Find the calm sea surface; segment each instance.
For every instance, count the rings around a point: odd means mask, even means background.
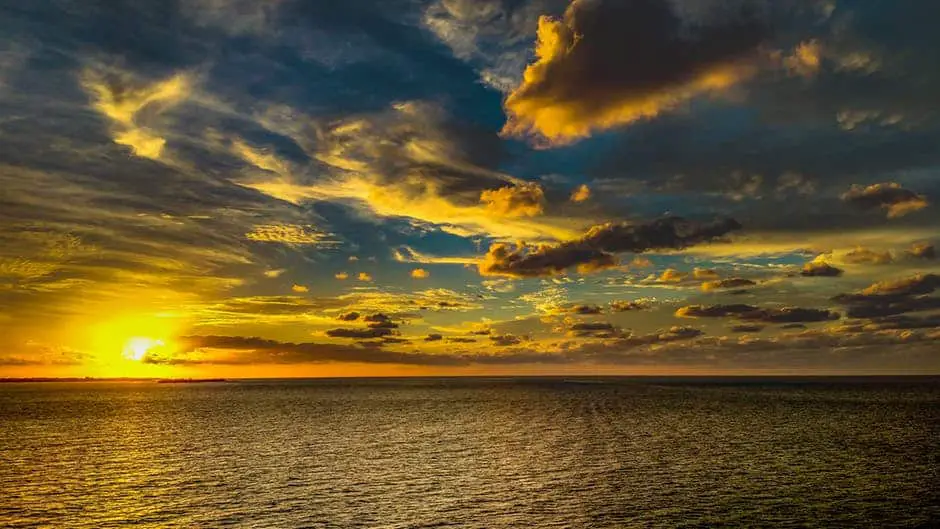
[[[111,527],[325,527],[350,528],[475,527],[940,527],[940,379],[903,379],[467,379],[248,381],[219,384],[91,383],[0,384],[0,527],[106,528]]]

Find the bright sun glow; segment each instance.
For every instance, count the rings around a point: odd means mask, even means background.
[[[165,345],[162,340],[143,337],[135,337],[128,340],[124,346],[122,353],[123,357],[129,360],[136,361],[142,361],[149,351]]]

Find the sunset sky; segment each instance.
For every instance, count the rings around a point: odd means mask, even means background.
[[[940,208],[940,37],[937,2],[886,0],[177,0],[50,0],[0,3],[0,376],[340,376],[505,374],[940,373]]]

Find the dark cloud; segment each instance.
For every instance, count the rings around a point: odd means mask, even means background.
[[[428,334],[424,339],[424,341],[429,342],[441,341],[444,337],[440,334],[434,333],[430,334]]]
[[[654,333],[643,335],[636,335],[630,334],[611,341],[611,346],[627,350],[652,345],[669,343],[694,339],[704,335],[704,332],[696,328],[679,326],[673,326],[671,328]]]
[[[368,324],[369,329],[395,329],[399,327],[399,324],[391,321],[380,321],[378,322],[373,322]]]
[[[773,308],[764,308],[743,304],[732,304],[730,305],[712,305],[708,306],[694,305],[682,307],[676,311],[676,317],[699,318],[719,318],[732,317],[740,320],[757,321],[767,323],[802,323],[819,322],[835,320],[839,318],[839,314],[823,309],[793,307]]]
[[[578,304],[560,308],[559,312],[578,315],[594,315],[601,314],[603,311],[601,307],[597,305],[583,304]]]
[[[604,322],[587,322],[583,323],[577,323],[572,325],[570,329],[574,331],[611,331],[615,329],[615,328],[612,324]]]
[[[705,291],[733,289],[757,285],[755,281],[749,279],[736,277],[704,282],[701,287]]]
[[[391,335],[393,331],[390,328],[382,327],[368,328],[360,329],[340,328],[327,330],[326,335],[331,337],[342,338],[361,339],[374,338],[378,338]]]
[[[360,315],[358,312],[349,312],[338,315],[338,319],[342,321],[354,321],[359,319]]]
[[[676,312],[676,317],[681,317],[698,318],[702,317],[707,318],[713,318],[739,316],[758,312],[759,310],[756,306],[741,304],[720,304],[718,305],[693,305],[679,308]]]
[[[580,239],[555,245],[512,245],[500,243],[492,245],[479,268],[481,275],[497,275],[519,277],[533,277],[559,274],[572,267],[577,267],[583,272],[612,267],[617,263],[614,254],[625,252],[641,253],[652,250],[681,249],[717,239],[732,231],[740,229],[741,225],[732,219],[719,220],[709,223],[698,223],[678,217],[665,217],[651,222],[607,224],[592,227]]]
[[[363,318],[363,321],[367,323],[367,326],[371,329],[396,329],[400,326],[387,315],[383,313],[375,313],[377,314],[368,315]]]
[[[858,248],[845,254],[842,259],[847,263],[854,264],[873,264],[878,265],[891,263],[895,260],[890,252],[879,252],[864,248]]]
[[[893,183],[880,183],[867,186],[854,185],[841,197],[844,202],[864,210],[885,209],[889,218],[896,218],[927,207],[929,204],[925,196],[904,188],[898,184]]]
[[[847,303],[846,315],[851,318],[877,318],[904,314],[910,312],[936,310],[940,309],[940,297],[918,296],[908,298],[885,300],[873,297],[864,302]]]
[[[847,315],[852,318],[867,318],[871,319],[902,315],[909,312],[928,311],[940,309],[940,297],[934,297],[928,296],[940,287],[940,275],[930,274],[921,274],[910,277],[875,283],[860,292],[851,294],[842,294],[835,296],[833,300],[847,307]]]
[[[878,297],[885,299],[916,295],[929,294],[940,288],[940,275],[929,273],[927,274],[917,274],[909,277],[893,280],[881,281],[873,284],[862,291],[860,295],[870,297]]]
[[[764,326],[755,324],[741,324],[737,325],[730,327],[731,332],[740,333],[754,333],[762,331],[764,328]]]
[[[936,259],[937,254],[934,245],[930,243],[916,243],[906,252],[909,257],[920,259]]]
[[[155,357],[145,358],[145,362],[175,365],[198,364],[224,364],[243,365],[273,363],[278,364],[318,363],[331,362],[356,362],[392,364],[447,365],[461,365],[467,363],[466,359],[450,355],[442,355],[396,352],[369,345],[343,345],[316,343],[290,343],[253,337],[225,336],[192,336],[181,339],[189,353],[172,357]],[[220,358],[211,358],[199,353],[201,348],[211,348],[229,350],[233,352],[232,356]]]
[[[621,333],[619,329],[610,323],[606,322],[582,322],[573,324],[569,328],[568,335],[574,337],[612,338],[620,335]]]
[[[940,328],[940,315],[935,314],[922,317],[916,317],[904,315],[897,315],[875,318],[865,324],[863,328],[882,330],[900,330],[931,329]],[[940,334],[935,338],[940,340]],[[939,305],[935,303],[935,308]]]
[[[538,30],[537,61],[527,68],[524,82],[506,99],[505,106],[509,119],[503,131],[510,134],[535,134],[551,142],[562,143],[590,135],[594,131],[650,118],[700,93],[727,88],[746,75],[745,61],[755,53],[768,34],[768,29],[744,3],[736,10],[728,5],[720,16],[699,17],[694,23],[684,19],[673,3],[659,0],[574,0],[560,20],[543,19]]]
[[[843,270],[821,261],[812,261],[805,264],[801,270],[800,275],[807,277],[840,277],[844,272]]]
[[[513,346],[522,343],[522,339],[514,335],[508,334],[502,335],[495,335],[489,337],[491,343],[496,346],[501,347]]]

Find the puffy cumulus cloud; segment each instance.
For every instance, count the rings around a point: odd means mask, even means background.
[[[717,271],[712,269],[694,268],[693,273],[693,278],[700,280],[715,280],[719,278],[719,275]]]
[[[159,129],[159,114],[191,97],[194,82],[191,75],[182,73],[148,84],[136,79],[127,72],[89,68],[81,74],[81,84],[92,99],[93,108],[109,119],[114,126],[113,139],[115,143],[129,147],[135,155],[156,160],[161,158],[166,141]]]
[[[573,191],[569,198],[571,202],[578,203],[585,202],[591,198],[591,189],[586,184],[582,184]]]
[[[910,257],[918,259],[936,259],[937,254],[934,245],[931,243],[921,242],[919,243],[914,243],[906,253]]]
[[[847,316],[854,318],[879,318],[896,316],[911,312],[940,310],[940,297],[928,296],[940,287],[940,275],[932,274],[917,274],[908,277],[877,282],[857,293],[836,295],[832,300],[847,306]]]
[[[729,305],[711,305],[707,306],[699,305],[694,305],[681,307],[675,312],[676,317],[689,318],[711,318],[739,316],[756,312],[758,308],[752,305],[740,304],[731,304]]]
[[[683,281],[688,275],[675,269],[667,268],[655,279],[659,282],[670,283],[677,283]]]
[[[792,54],[784,58],[784,64],[791,73],[807,77],[814,75],[820,70],[822,62],[823,45],[816,39],[803,42],[797,45]]]
[[[711,281],[702,282],[701,289],[705,291],[710,291],[745,288],[758,284],[753,280],[745,278],[735,277]]]
[[[651,307],[652,301],[647,299],[640,299],[636,300],[615,300],[610,302],[609,304],[611,312],[624,312],[646,310]]]
[[[426,270],[421,268],[416,268],[411,271],[410,276],[415,279],[425,279],[430,277],[430,273]]]
[[[730,317],[742,320],[757,321],[768,323],[805,323],[829,321],[838,319],[840,314],[823,309],[793,307],[773,308],[762,308],[745,304],[732,304],[720,305],[692,305],[679,308],[675,313],[676,317],[687,318],[725,318]]]
[[[245,234],[246,238],[251,241],[262,242],[280,243],[290,245],[336,246],[337,241],[331,238],[331,234],[323,232],[311,225],[268,224],[255,226],[252,231]]]
[[[369,282],[373,281],[373,279],[372,275],[366,272],[359,272],[357,276],[357,280],[364,282]]]
[[[833,266],[826,262],[818,259],[805,263],[801,269],[800,274],[805,277],[836,277],[841,276],[844,272],[843,270]]]
[[[575,337],[601,338],[605,340],[595,345],[606,348],[615,355],[619,352],[640,349],[658,348],[664,344],[692,340],[703,335],[703,331],[692,327],[680,326],[674,326],[669,328],[646,334],[636,334],[629,332],[624,333],[617,329],[607,332],[574,334]]]
[[[340,314],[337,318],[342,321],[357,321],[360,317],[360,313],[354,311]]]
[[[792,307],[784,307],[782,308],[762,309],[755,313],[741,316],[743,319],[756,320],[768,323],[807,323],[828,321],[839,319],[840,315],[838,313],[823,309]]]
[[[903,296],[923,294],[928,294],[940,287],[940,275],[934,274],[917,274],[909,277],[893,280],[889,280],[877,282],[866,288],[861,293],[867,296]]]
[[[542,213],[545,199],[542,187],[536,183],[526,182],[511,186],[502,187],[494,190],[484,190],[480,196],[481,203],[485,204],[486,210],[497,216],[509,217],[536,216]]]
[[[846,315],[851,318],[878,318],[901,315],[906,313],[913,312],[940,310],[940,298],[927,296],[889,297],[869,296],[871,297],[862,297],[846,298]]]
[[[309,292],[309,288],[307,286],[298,284],[294,284],[293,286],[292,284],[291,290],[296,293],[307,293]]]
[[[418,224],[433,224],[446,231],[466,236],[483,235],[498,237],[566,239],[574,236],[563,220],[535,218],[542,210],[543,192],[540,185],[515,178],[497,170],[505,149],[496,134],[477,127],[457,123],[439,106],[428,103],[404,102],[394,104],[384,111],[351,116],[330,122],[320,122],[297,131],[296,117],[286,123],[271,119],[268,128],[282,133],[295,142],[312,160],[301,170],[279,170],[287,162],[275,163],[267,157],[250,163],[263,171],[246,175],[239,183],[268,195],[297,204],[307,201],[343,201],[371,215],[407,218]]]
[[[382,313],[377,313],[366,316],[362,319],[370,325],[377,324],[386,324],[392,321],[390,316],[386,314]]]
[[[608,338],[613,337],[620,334],[620,329],[607,322],[581,322],[571,325],[568,329],[568,336],[575,337],[585,337]]]
[[[842,260],[846,263],[853,264],[871,264],[878,265],[889,264],[893,262],[894,258],[889,251],[880,252],[866,248],[860,247],[846,253],[842,256]]]
[[[888,183],[881,183],[865,186],[854,185],[845,193],[841,197],[844,202],[864,210],[886,209],[888,218],[896,218],[926,208],[929,204],[925,196],[904,188],[899,184],[890,182]]]
[[[521,243],[516,245],[501,243],[492,245],[478,268],[482,275],[498,275],[514,277],[532,277],[556,275],[574,267],[585,273],[612,267],[617,264],[615,253],[630,252],[638,253],[653,250],[679,249],[714,240],[740,228],[740,224],[732,219],[725,219],[707,223],[699,223],[676,217],[666,217],[643,223],[611,223],[592,227],[581,238],[555,245],[532,245]]]
[[[335,274],[334,275],[335,279],[340,280],[345,280],[349,278],[349,274],[346,272],[339,272]]]
[[[595,249],[564,244],[560,245],[538,245],[498,243],[491,245],[483,260],[478,266],[480,274],[486,276],[530,277],[549,276],[563,273],[568,269],[576,266],[585,271],[605,269],[617,265],[614,257]]]
[[[559,312],[567,314],[582,315],[594,315],[601,314],[603,311],[601,307],[597,305],[585,304],[575,304],[569,306],[559,307]]]
[[[672,3],[658,0],[573,0],[560,20],[545,16],[539,19],[535,62],[527,67],[521,84],[507,97],[505,104],[508,120],[502,132],[512,135],[536,134],[551,143],[560,144],[588,136],[593,132],[649,118],[703,93],[725,90],[750,74],[750,61],[768,33],[763,23],[745,9],[725,16],[699,17],[698,24],[685,20]]]

